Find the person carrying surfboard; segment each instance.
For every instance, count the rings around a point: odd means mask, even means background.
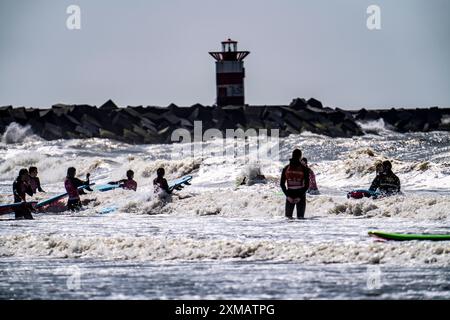
[[[65,178],[64,185],[69,197],[67,204],[68,209],[72,211],[80,210],[82,206],[80,199],[80,193],[78,187],[85,185],[89,185],[89,181],[90,173],[87,173],[86,177],[86,181],[83,181],[75,177],[76,173],[76,169],[74,167],[70,167],[67,171],[67,177]]]
[[[31,213],[32,207],[26,201],[26,195],[32,196],[33,194],[32,188],[28,182],[29,178],[29,174],[28,170],[24,168],[20,170],[18,176],[14,182],[13,187],[14,203],[24,202],[24,205],[20,205],[19,207],[14,208],[15,215],[15,219],[28,219],[32,220],[33,218]]]
[[[298,149],[295,149],[292,154],[289,165],[284,168],[281,175],[280,186],[286,197],[285,212],[286,217],[292,218],[295,207],[297,207],[297,219],[303,219],[304,217],[306,205],[306,192],[309,187],[309,169],[301,163],[302,151]]]
[[[395,194],[400,192],[400,180],[392,171],[392,163],[387,160],[382,163],[383,167],[381,172],[379,172],[373,181],[369,189],[371,191],[378,191],[385,195],[390,195]]]
[[[168,194],[172,194],[173,190],[180,190],[184,188],[181,184],[177,184],[174,186],[170,187],[166,179],[164,178],[165,172],[164,168],[158,168],[157,171],[157,176],[153,181],[154,189],[154,193],[161,193],[162,190]],[[190,184],[187,181],[183,183],[186,184]]]
[[[40,181],[39,177],[37,177],[38,172],[37,167],[31,166],[28,171],[29,171],[29,183],[33,191],[33,195],[37,193],[37,191],[46,193],[45,192],[41,187]]]
[[[137,183],[134,179],[134,171],[132,170],[128,170],[126,173],[127,179],[123,179],[118,181],[112,182],[107,183],[110,184],[120,185],[121,188],[129,190],[133,190],[136,191],[137,189]]]
[[[161,193],[159,192],[164,191],[168,194],[171,194],[173,190],[170,189],[167,180],[164,178],[165,172],[164,168],[158,168],[157,171],[157,177],[153,180],[154,190],[155,193]]]

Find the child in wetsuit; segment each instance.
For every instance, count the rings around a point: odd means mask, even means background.
[[[29,168],[29,183],[31,188],[33,192],[34,195],[35,193],[36,195],[37,191],[46,193],[45,192],[41,187],[40,180],[38,176],[37,178],[38,171],[36,167],[33,166]]]
[[[121,188],[129,190],[133,190],[136,191],[137,189],[137,182],[133,179],[134,177],[134,171],[132,170],[128,170],[126,173],[127,179],[123,179],[115,182],[109,182],[109,184],[119,184]]]
[[[14,208],[15,215],[15,219],[33,219],[31,212],[32,208],[30,204],[26,203],[26,194],[32,197],[33,193],[30,185],[28,181],[29,177],[28,169],[21,169],[18,176],[14,182],[13,185],[14,203],[19,203],[24,202],[23,205]]]
[[[164,168],[158,168],[157,171],[157,178],[156,178],[153,180],[154,190],[155,193],[160,193],[158,192],[164,191],[169,194],[171,194],[173,190],[169,189],[168,183],[166,179],[164,178],[165,172]]]
[[[318,189],[316,181],[315,174],[312,169],[308,166],[308,162],[307,158],[302,158],[301,162],[309,171],[309,188],[307,192],[312,195],[316,195],[320,194],[319,190]]]
[[[67,171],[67,176],[64,182],[65,188],[69,196],[67,206],[69,210],[73,211],[81,209],[80,192],[78,191],[78,187],[86,185],[89,185],[89,179],[90,175],[88,172],[86,176],[86,181],[83,181],[75,177],[76,173],[76,169],[74,167],[70,167]]]

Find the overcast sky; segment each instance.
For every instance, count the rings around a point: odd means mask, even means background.
[[[110,98],[120,105],[191,105],[198,102],[207,105],[215,103],[215,68],[213,59],[207,52],[220,49],[220,41],[230,38],[239,41],[238,49],[252,51],[245,60],[246,74],[245,84],[246,104],[287,104],[295,97],[315,97],[328,106],[349,108],[450,106],[450,1],[446,0],[270,0],[128,0],[0,0],[0,105],[46,107],[59,103],[100,105]],[[371,3],[381,6],[381,30],[369,30],[366,25],[366,9]],[[67,8],[71,3],[81,7],[81,30],[70,30],[66,28]]]

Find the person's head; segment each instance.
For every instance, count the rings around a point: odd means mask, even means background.
[[[128,170],[126,173],[127,178],[129,179],[133,179],[134,177],[134,171],[132,170]]]
[[[307,158],[302,158],[301,161],[301,163],[305,166],[309,165],[308,164]]]
[[[392,164],[389,160],[385,160],[384,162],[383,160],[383,168],[385,172],[388,172],[392,170]]]
[[[164,168],[158,168],[157,171],[157,176],[162,178],[163,176],[164,178],[165,172]]]
[[[299,161],[299,163],[302,156],[302,151],[299,149],[295,149],[292,153],[292,160],[297,161]]]
[[[375,170],[377,174],[383,172],[384,169],[383,164],[380,160],[379,162],[376,162],[375,165]]]
[[[24,181],[28,180],[29,176],[29,173],[27,169],[25,168],[21,169],[20,170],[18,176],[18,180],[23,181]]]
[[[28,172],[29,170],[29,175],[32,177],[36,177],[38,173],[37,167],[31,166],[30,168],[29,166]]]
[[[67,176],[71,178],[75,177],[76,173],[76,169],[73,167],[69,167],[67,170]]]

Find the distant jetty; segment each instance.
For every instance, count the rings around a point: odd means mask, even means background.
[[[313,98],[307,100],[297,97],[289,105],[271,106],[205,106],[198,104],[188,107],[180,107],[173,104],[166,107],[144,106],[119,107],[113,101],[109,100],[101,106],[56,104],[47,109],[5,106],[0,108],[0,133],[4,132],[8,125],[13,122],[30,126],[35,134],[47,140],[64,139],[78,139],[95,137],[113,139],[129,143],[170,143],[173,130],[183,128],[193,133],[194,121],[202,121],[203,130],[214,128],[221,130],[224,134],[226,129],[278,129],[281,137],[306,131],[331,137],[347,137],[360,136],[365,133],[358,123],[382,119],[388,129],[399,132],[411,132],[450,131],[450,108],[440,108],[436,107],[411,109],[395,108],[389,109],[348,111],[338,108],[323,107],[321,102]]]

